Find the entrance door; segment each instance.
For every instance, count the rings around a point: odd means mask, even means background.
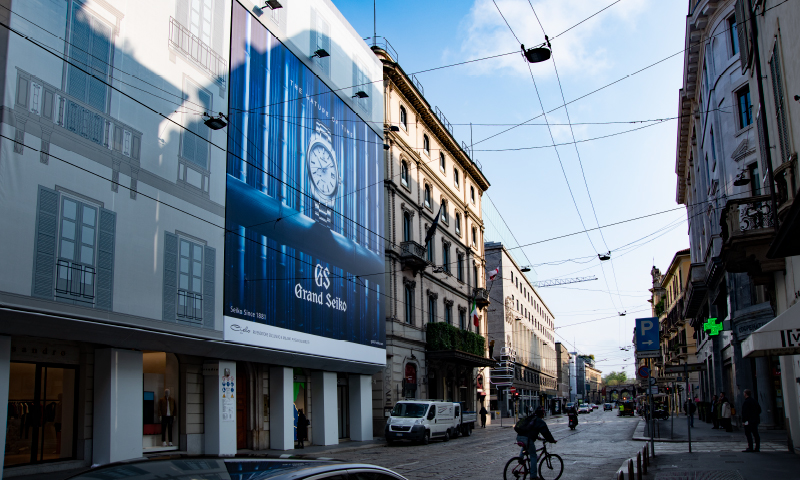
[[[337,392],[338,424],[339,438],[349,438],[349,414],[348,391],[348,387],[345,385],[337,385]]]
[[[237,365],[236,386],[236,417],[237,439],[237,449],[247,449],[247,380],[245,368],[241,365]]]

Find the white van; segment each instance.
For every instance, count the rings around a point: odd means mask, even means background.
[[[422,400],[408,400],[398,402],[394,407],[387,421],[385,432],[386,442],[390,445],[397,441],[419,441],[426,444],[432,439],[441,439],[446,442],[457,434],[457,428],[461,424],[460,411],[460,406],[451,402],[445,402]]]

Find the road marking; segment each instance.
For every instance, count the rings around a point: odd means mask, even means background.
[[[390,468],[399,468],[404,466],[416,464],[421,462],[419,461],[415,461],[417,462],[414,462],[398,465]]]

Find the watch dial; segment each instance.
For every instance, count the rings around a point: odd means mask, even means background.
[[[336,188],[338,181],[338,173],[336,164],[332,155],[329,150],[322,145],[316,143],[309,152],[309,171],[313,182],[319,192],[326,196],[332,195]]]

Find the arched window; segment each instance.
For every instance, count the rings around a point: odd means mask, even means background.
[[[460,236],[461,234],[461,217],[460,213],[456,213],[455,220],[455,230],[457,235]]]
[[[472,246],[476,246],[477,244],[477,228],[473,226],[471,230],[472,236]]]
[[[408,165],[406,161],[402,161],[401,164],[401,182],[404,186],[408,186],[408,178],[409,174],[408,169]]]
[[[426,184],[424,188],[424,206],[430,208],[431,208],[432,203],[431,196],[431,190],[430,186]]]
[[[403,127],[403,128],[407,130],[407,116],[406,109],[402,106],[400,106],[400,122]]]
[[[470,186],[470,191],[471,201],[474,205],[475,203],[475,190],[473,186]]]
[[[441,215],[441,219],[443,223],[448,224],[449,224],[448,209],[448,204],[447,200],[442,199],[441,210],[442,208]]]
[[[458,189],[460,189],[459,178],[459,174],[458,170],[454,169],[453,171],[454,181],[454,186]]]
[[[440,151],[440,169],[441,171],[446,173],[446,162],[444,153],[441,153]]]
[[[410,241],[412,238],[412,233],[411,216],[409,212],[403,212],[403,241]]]
[[[427,135],[423,135],[423,148],[426,154],[430,155],[430,141],[428,136]]]

